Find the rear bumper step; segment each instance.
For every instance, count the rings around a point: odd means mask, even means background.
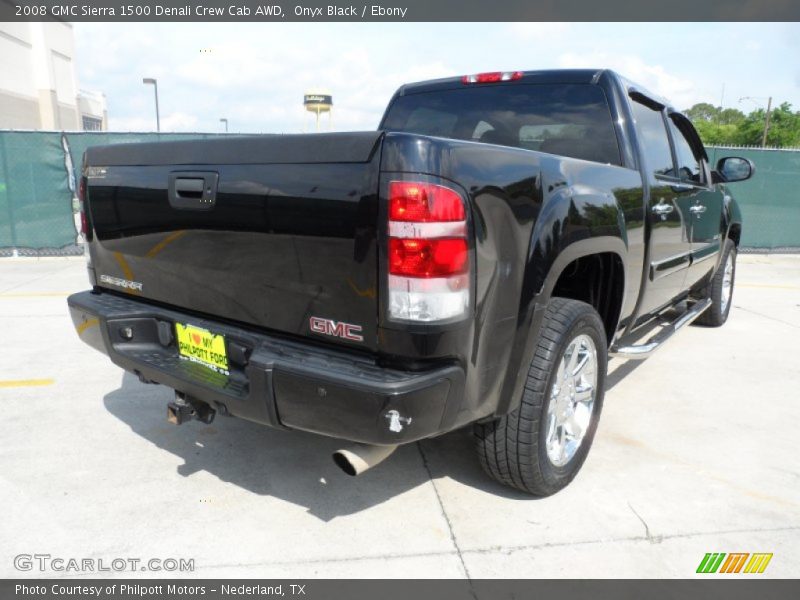
[[[407,443],[442,433],[452,428],[446,415],[456,415],[463,395],[464,373],[460,366],[450,365],[423,371],[406,371],[382,367],[370,358],[275,337],[112,294],[87,291],[69,296],[68,302],[75,329],[84,342],[107,355],[115,364],[147,381],[165,385],[192,399],[204,402],[221,414],[229,414],[271,426],[308,431],[365,444],[392,445]],[[225,375],[180,358],[174,336],[176,322],[190,324],[225,336],[229,361],[229,373]]]
[[[691,323],[696,319],[707,309],[711,306],[711,299],[704,299],[694,304],[674,320],[664,325],[662,330],[642,344],[623,345],[614,344],[609,352],[609,356],[620,358],[638,360],[646,359],[662,346],[678,331],[683,327]]]

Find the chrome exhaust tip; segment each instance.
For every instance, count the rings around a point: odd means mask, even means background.
[[[363,444],[354,444],[345,448],[336,451],[333,455],[333,459],[336,465],[340,467],[345,473],[351,476],[358,476],[387,458],[396,450],[397,445],[387,446],[378,446]]]

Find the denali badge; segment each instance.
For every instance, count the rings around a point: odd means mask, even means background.
[[[309,327],[313,332],[342,338],[348,340],[362,342],[364,337],[360,333],[363,327],[343,322],[336,322],[334,320],[311,316],[309,320]]]
[[[87,179],[101,179],[106,177],[107,171],[107,167],[102,167],[90,166],[86,168],[85,173]]]
[[[119,278],[103,274],[100,274],[100,281],[108,284],[127,289],[134,290],[142,291],[142,283]]]

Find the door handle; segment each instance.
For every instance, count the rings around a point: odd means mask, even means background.
[[[706,211],[706,207],[703,205],[701,205],[697,204],[699,205],[694,205],[689,208],[689,211],[694,214],[700,215]]]
[[[660,202],[652,207],[652,212],[657,215],[666,215],[674,211],[674,205]]]

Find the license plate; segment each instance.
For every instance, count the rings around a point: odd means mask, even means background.
[[[228,362],[226,350],[225,339],[223,335],[213,333],[205,329],[186,324],[176,323],[176,334],[180,357],[201,364],[215,371],[228,374]]]

